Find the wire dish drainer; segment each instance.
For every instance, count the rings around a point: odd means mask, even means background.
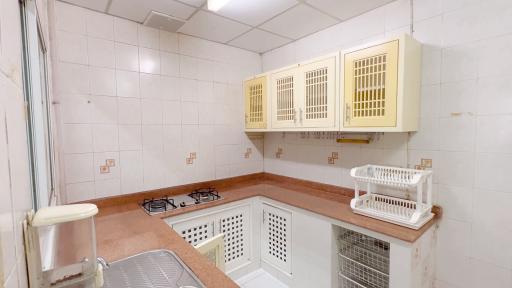
[[[355,197],[351,202],[351,207],[355,213],[386,221],[414,229],[418,229],[430,220],[435,214],[431,213],[432,205],[432,172],[430,171],[373,165],[366,165],[351,169],[351,175],[355,180]],[[384,186],[393,190],[403,190],[415,192],[416,200],[409,200],[391,196],[376,193],[378,186]],[[363,185],[366,185],[366,193],[361,195],[360,190]]]

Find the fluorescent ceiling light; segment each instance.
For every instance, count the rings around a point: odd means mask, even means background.
[[[207,6],[208,10],[213,11],[215,11],[214,12],[219,10],[231,0],[208,0],[207,2]]]

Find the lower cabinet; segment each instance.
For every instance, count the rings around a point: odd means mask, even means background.
[[[437,230],[434,225],[413,243],[409,243],[301,209],[263,197],[255,197],[224,205],[193,212],[165,219],[167,223],[189,243],[195,245],[220,233],[224,233],[226,273],[232,278],[237,279],[261,267],[290,288],[426,288],[432,287],[434,276],[434,255]]]
[[[262,206],[262,212],[263,214],[261,228],[261,259],[271,265],[290,276],[292,273],[292,238],[292,215],[291,211],[283,209],[264,203]]]
[[[194,246],[220,233],[224,233],[225,259],[225,267],[228,272],[246,264],[250,262],[251,223],[251,205],[248,204],[220,210],[206,215],[202,215],[181,220],[174,222],[172,218],[166,221],[171,227],[189,243]]]

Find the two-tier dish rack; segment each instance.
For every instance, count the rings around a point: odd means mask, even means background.
[[[355,180],[355,198],[351,200],[351,207],[355,213],[386,221],[414,229],[418,229],[433,218],[432,207],[432,171],[374,165],[366,165],[359,167],[352,168],[350,174]],[[378,192],[388,190],[398,190],[411,196],[407,199],[386,195]],[[361,189],[366,185],[365,193],[361,193]]]

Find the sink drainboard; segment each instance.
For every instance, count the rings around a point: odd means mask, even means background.
[[[104,288],[117,288],[121,287],[130,288],[134,287],[141,288],[165,287],[180,288],[206,288],[182,261],[173,252],[165,250],[155,250],[136,255],[111,263],[110,268],[104,271]]]

